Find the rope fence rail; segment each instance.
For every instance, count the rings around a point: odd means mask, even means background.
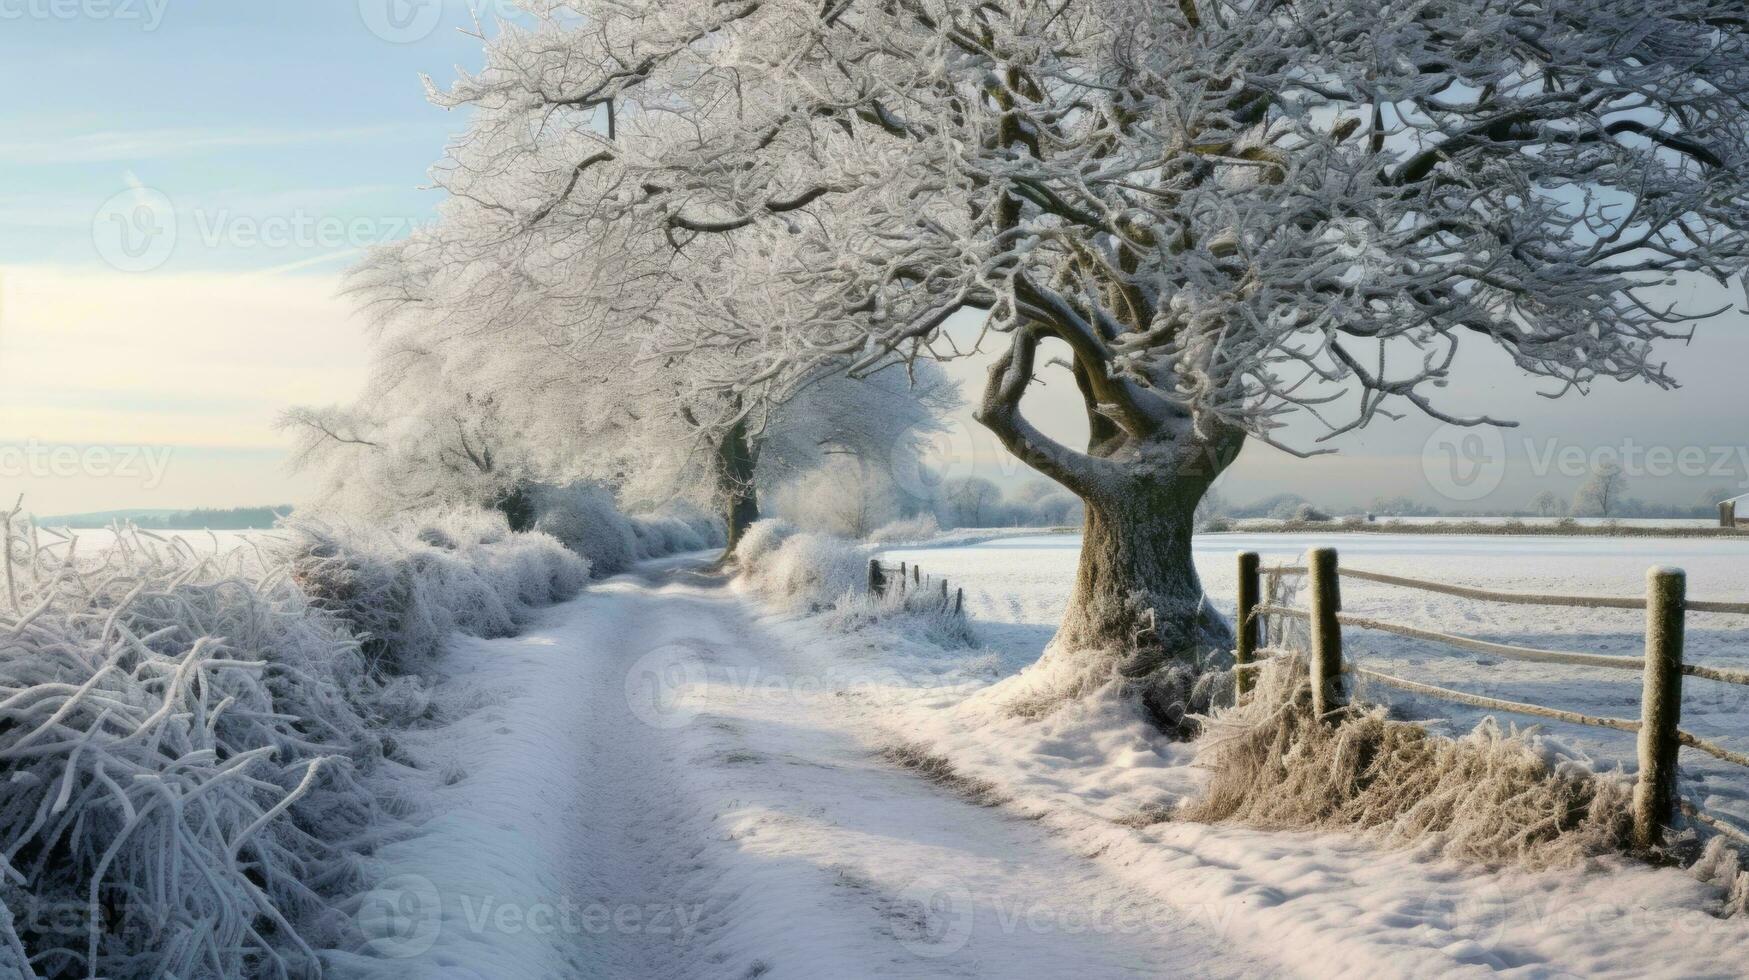
[[[1270,616],[1307,622],[1314,712],[1323,718],[1344,703],[1342,677],[1355,677],[1411,693],[1480,708],[1638,734],[1639,771],[1635,788],[1633,813],[1635,842],[1648,847],[1661,843],[1675,813],[1680,812],[1725,835],[1749,844],[1749,831],[1679,800],[1676,779],[1678,749],[1689,747],[1730,763],[1749,768],[1749,757],[1679,728],[1684,676],[1749,687],[1749,671],[1683,663],[1686,616],[1691,612],[1749,615],[1749,603],[1690,601],[1686,595],[1686,574],[1680,569],[1656,567],[1649,570],[1646,597],[1598,597],[1504,592],[1339,567],[1334,548],[1309,551],[1307,565],[1264,568],[1257,552],[1239,554],[1238,631],[1235,646],[1237,688],[1241,698],[1252,689],[1254,671],[1272,650],[1263,647],[1263,623]],[[1639,672],[1642,677],[1641,716],[1637,719],[1601,717],[1536,704],[1490,697],[1414,681],[1343,662],[1343,626],[1391,634],[1520,661]],[[1633,609],[1646,611],[1645,656],[1636,657],[1538,649],[1462,636],[1340,612],[1340,577],[1488,602],[1564,607]],[[1297,608],[1273,602],[1281,578],[1298,575],[1309,579],[1307,608]],[[1266,576],[1272,587],[1267,594],[1262,587]]]
[[[1504,592],[1342,567],[1338,572],[1341,577],[1484,601],[1508,604],[1644,610],[1648,601],[1643,597],[1606,597]],[[1687,610],[1694,612],[1749,615],[1749,602],[1688,601]],[[1305,575],[1309,570],[1304,566],[1277,566],[1261,570],[1268,574],[1287,575]]]

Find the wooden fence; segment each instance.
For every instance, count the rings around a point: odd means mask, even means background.
[[[891,589],[911,602],[913,597],[928,597],[937,587],[935,577],[923,574],[920,565],[901,562],[896,566],[883,565],[878,559],[871,559],[868,568],[868,589],[873,596],[886,596]],[[963,588],[954,589],[951,594],[948,580],[942,577],[939,581],[939,603],[941,609],[957,616],[963,615]]]
[[[1720,527],[1728,529],[1734,529],[1738,527],[1736,516],[1736,505],[1734,501],[1727,501],[1719,504],[1720,520]]]
[[[1636,733],[1639,768],[1632,804],[1635,842],[1648,847],[1660,843],[1676,809],[1727,836],[1749,844],[1749,832],[1679,800],[1676,778],[1678,751],[1685,746],[1748,768],[1749,757],[1680,729],[1683,678],[1689,677],[1749,687],[1749,672],[1683,662],[1685,621],[1688,611],[1749,615],[1749,603],[1690,601],[1686,595],[1686,574],[1678,568],[1650,568],[1646,597],[1623,598],[1506,593],[1338,567],[1337,551],[1328,548],[1309,551],[1307,566],[1264,569],[1256,552],[1238,555],[1238,632],[1235,655],[1240,696],[1251,690],[1253,672],[1269,651],[1261,649],[1263,617],[1282,616],[1309,623],[1309,659],[1314,711],[1321,718],[1345,704],[1344,676],[1357,677],[1412,693],[1481,708]],[[1642,679],[1641,711],[1638,719],[1609,718],[1473,694],[1391,676],[1343,659],[1343,626],[1376,631],[1516,660],[1640,672]],[[1497,603],[1590,608],[1644,609],[1647,617],[1643,658],[1538,649],[1453,635],[1341,612],[1340,579],[1344,578]],[[1304,575],[1308,581],[1308,603],[1305,609],[1269,604],[1262,588],[1265,574],[1277,582],[1281,576]]]

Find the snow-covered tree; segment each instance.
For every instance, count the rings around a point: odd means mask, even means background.
[[[1211,488],[1206,492],[1198,504],[1195,515],[1196,526],[1200,528],[1206,525],[1209,521],[1225,516],[1230,506],[1229,502],[1219,490]]]
[[[899,366],[861,377],[834,372],[797,391],[771,410],[772,421],[763,434],[763,465],[758,482],[763,489],[772,490],[826,464],[851,460],[870,482],[886,487],[895,508],[909,509],[918,502],[906,498],[920,483],[927,436],[945,429],[947,415],[962,405],[960,390],[935,363],[918,363],[903,371]]]
[[[1571,510],[1574,515],[1607,517],[1614,516],[1622,508],[1626,490],[1626,479],[1621,464],[1608,460],[1603,460],[1594,465],[1591,474],[1576,493]]]
[[[1083,502],[1077,497],[1065,491],[1058,491],[1036,502],[1033,506],[1034,522],[1041,526],[1057,527],[1062,526],[1080,526],[1084,521],[1085,514]]]
[[[897,487],[881,467],[864,457],[849,455],[832,456],[819,467],[784,485],[774,495],[776,513],[799,527],[859,540],[902,516],[903,504]]]
[[[1062,491],[1060,487],[1047,481],[1039,480],[1029,480],[1013,490],[1011,495],[1013,500],[1021,504],[1032,505]]]
[[[940,497],[951,527],[985,527],[990,525],[1003,498],[1001,491],[992,481],[981,477],[963,477],[948,480],[943,484]]]
[[[1731,500],[1743,493],[1742,487],[1736,489],[1721,485],[1710,488],[1702,494],[1696,503],[1696,510],[1702,517],[1710,517],[1716,514],[1719,503]]]
[[[1551,491],[1545,490],[1538,494],[1532,503],[1532,508],[1537,515],[1543,517],[1560,517],[1566,515],[1568,508],[1558,495]]]
[[[339,498],[358,510],[401,510],[437,502],[469,502],[519,512],[527,507],[526,489],[531,483],[589,480],[611,487],[630,508],[651,508],[675,498],[718,507],[729,530],[729,554],[760,514],[759,494],[822,465],[830,457],[857,457],[889,478],[892,467],[917,467],[922,437],[960,402],[957,390],[933,363],[850,378],[842,363],[818,362],[811,373],[731,388],[720,379],[742,377],[753,367],[730,351],[666,350],[662,339],[691,309],[663,302],[678,281],[651,268],[601,294],[519,281],[521,269],[500,251],[470,246],[479,219],[470,198],[449,203],[441,224],[375,254],[358,274],[358,288],[377,312],[379,363],[366,396],[352,409],[298,410],[287,419],[305,437],[300,459],[324,461]],[[637,263],[598,241],[565,257],[580,276],[620,262],[629,269]]]
[[[483,107],[470,134],[434,172],[450,195],[440,208],[440,220],[403,241],[377,250],[355,275],[355,289],[373,314],[385,360],[405,349],[435,351],[473,386],[515,413],[518,436],[533,446],[564,445],[562,458],[543,460],[548,469],[609,484],[633,505],[650,505],[677,495],[719,507],[729,530],[728,556],[760,513],[759,494],[820,465],[828,454],[862,456],[878,467],[916,466],[919,434],[935,429],[960,398],[937,366],[888,358],[884,368],[847,375],[852,355],[811,356],[796,370],[772,371],[768,350],[725,338],[718,322],[745,316],[777,327],[796,320],[795,296],[768,278],[744,275],[741,248],[699,246],[682,258],[636,223],[598,224],[591,216],[557,208],[526,211],[553,170],[594,137],[587,118],[527,118],[514,107]],[[528,132],[501,130],[506,117],[530,125]]]
[[[557,458],[563,448],[550,444],[540,447],[519,432],[496,395],[447,371],[441,357],[429,351],[400,351],[392,365],[379,363],[363,396],[348,406],[302,407],[291,409],[280,422],[295,438],[292,468],[317,472],[320,481],[316,498],[318,505],[346,513],[377,518],[416,511],[458,506],[488,507],[503,511],[514,529],[526,529],[531,518],[522,489],[546,468],[537,457]]]
[[[940,327],[962,309],[989,310],[987,330],[1005,338],[977,415],[1016,455],[1087,502],[1082,562],[1058,647],[1104,649],[1132,676],[1229,635],[1204,598],[1189,551],[1196,502],[1250,439],[1317,452],[1282,428],[1294,413],[1321,421],[1324,440],[1405,411],[1470,426],[1497,422],[1439,397],[1465,338],[1496,351],[1553,395],[1582,390],[1599,378],[1672,385],[1653,345],[1716,311],[1685,305],[1663,289],[1676,275],[1731,279],[1749,252],[1749,19],[1738,0],[1323,0],[896,0],[524,0],[537,25],[508,29],[490,45],[484,71],[464,77],[439,98],[480,112],[481,169],[516,173],[523,193],[492,199],[509,229],[539,228],[561,213],[569,235],[639,228],[691,271],[733,261],[733,279],[773,287],[790,316],[775,320],[726,302],[675,349],[760,351],[760,379],[809,372],[820,359],[953,356]],[[1046,348],[1063,349],[1084,398],[1092,438],[1079,450],[1045,436],[1021,410]],[[616,113],[613,137],[566,121],[603,104]],[[505,150],[545,141],[539,155]]]

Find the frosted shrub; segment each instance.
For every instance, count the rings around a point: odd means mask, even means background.
[[[864,590],[841,594],[833,607],[822,614],[821,623],[829,631],[837,633],[855,632],[874,627],[889,629],[910,639],[948,649],[966,648],[975,645],[976,639],[966,618],[952,612],[952,599],[944,599],[938,591],[913,589],[904,591],[891,589],[880,595],[873,595]]]
[[[755,523],[744,533],[736,552],[736,559],[744,569],[758,570],[777,550],[788,539],[798,533],[797,528],[785,521],[774,519],[766,519]]]
[[[293,976],[314,971],[314,947],[336,941],[344,925],[325,918],[333,897],[359,884],[350,842],[386,820],[354,778],[381,756],[357,706],[370,696],[357,642],[332,618],[313,608],[289,578],[249,553],[200,558],[186,545],[123,529],[114,545],[92,556],[79,555],[77,539],[43,540],[7,525],[6,590],[0,594],[0,700],[8,722],[0,728],[0,831],[10,895],[54,914],[19,917],[17,935],[45,975]]]
[[[284,525],[288,537],[277,547],[293,578],[317,606],[341,619],[359,638],[369,660],[380,676],[423,672],[453,631],[486,638],[512,635],[533,609],[576,595],[587,581],[590,565],[545,533],[512,534],[502,515],[482,510],[447,512],[388,526],[361,526],[295,518]]]
[[[877,529],[870,535],[869,540],[877,544],[889,545],[921,543],[937,537],[942,530],[934,513],[924,513],[894,521]]]
[[[1706,844],[1691,870],[1696,878],[1720,888],[1725,894],[1722,913],[1728,916],[1749,916],[1749,871],[1745,870],[1742,852],[1723,837],[1714,837]]]
[[[628,518],[638,545],[639,557],[648,559],[725,547],[727,536],[723,522],[690,504],[682,502],[668,502],[651,513]]]
[[[867,559],[863,551],[847,540],[818,534],[802,533],[789,537],[768,557],[751,567],[753,584],[766,598],[778,604],[798,609],[825,607],[866,584]]]
[[[727,529],[723,520],[691,504],[682,502],[670,502],[657,509],[655,513],[658,517],[672,518],[685,524],[699,540],[701,549],[722,548],[727,544]]]
[[[594,575],[604,577],[619,574],[630,568],[641,556],[638,537],[631,523],[618,509],[611,493],[596,484],[581,483],[564,486],[542,486],[530,491],[536,530],[550,534],[565,546],[588,560]]]
[[[1350,710],[1331,725],[1313,719],[1304,660],[1284,653],[1267,662],[1253,697],[1243,705],[1218,712],[1209,723],[1199,759],[1212,773],[1202,797],[1185,805],[1180,816],[1201,821],[1233,820],[1268,829],[1346,829],[1362,831],[1391,844],[1433,844],[1443,856],[1486,863],[1513,863],[1533,868],[1572,864],[1588,856],[1627,848],[1631,785],[1617,774],[1598,774],[1530,733],[1504,731],[1490,718],[1462,739],[1440,737],[1415,724],[1389,720],[1383,708]]]
[[[799,532],[785,522],[769,520],[754,524],[744,539],[738,555],[742,580],[768,601],[787,610],[820,613],[822,626],[833,632],[855,632],[873,628],[889,629],[912,640],[950,649],[973,646],[976,641],[966,618],[953,612],[952,602],[931,585],[918,588],[892,588],[877,596],[867,590],[869,552],[847,540],[827,535]]]
[[[679,518],[670,516],[640,516],[631,518],[632,527],[639,542],[640,556],[644,558],[656,558],[677,554],[704,550],[712,546],[695,528]]]

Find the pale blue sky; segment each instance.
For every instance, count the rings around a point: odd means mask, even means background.
[[[18,17],[0,25],[0,80],[11,95],[0,109],[0,206],[8,232],[0,241],[0,262],[85,266],[102,261],[92,242],[91,220],[107,200],[136,180],[170,198],[183,222],[168,271],[268,269],[344,251],[295,233],[284,247],[251,244],[236,229],[242,223],[317,221],[373,224],[386,236],[399,225],[428,218],[435,195],[419,189],[424,173],[460,120],[426,103],[419,72],[445,78],[480,61],[479,42],[456,31],[471,24],[464,2],[443,3],[442,21],[410,43],[390,43],[371,30],[366,17],[388,24],[386,11],[401,7],[422,26],[426,0],[119,0],[9,0],[5,10],[27,10],[57,2],[119,5],[114,17]],[[149,2],[163,5],[155,28]],[[347,229],[343,238],[369,241]]]
[[[442,83],[481,60],[469,4],[454,0],[0,0],[0,83],[10,95],[0,112],[0,372],[0,498],[23,492],[39,514],[126,507],[228,506],[296,500],[306,485],[283,470],[283,439],[271,422],[289,404],[345,401],[363,380],[366,347],[337,281],[359,250],[429,220],[438,196],[424,189],[426,170],[466,120],[428,105],[419,76],[425,71]],[[1714,463],[1629,476],[1631,494],[1688,503],[1713,486],[1749,488],[1749,412],[1741,383],[1749,358],[1749,320],[1738,312],[1704,326],[1695,345],[1669,349],[1670,363],[1687,387],[1675,393],[1603,385],[1591,399],[1546,402],[1496,359],[1473,355],[1448,404],[1524,420],[1502,443],[1509,464],[1500,489],[1484,501],[1442,501],[1448,506],[1516,506],[1546,487],[1568,496],[1582,477],[1551,463],[1550,450],[1699,449]],[[1423,461],[1445,464],[1431,424],[1411,422],[1377,428],[1345,444],[1345,456],[1302,462],[1253,446],[1227,481],[1226,494],[1240,501],[1290,489],[1339,505],[1399,492],[1441,503]],[[955,469],[1014,481],[1030,478],[966,412],[941,447]],[[1031,410],[1040,425],[1074,439],[1080,429],[1078,397],[1064,378],[1042,390]],[[973,359],[951,368],[970,385],[980,383],[984,364]],[[108,450],[131,450],[162,465],[124,467]],[[486,4],[485,23],[503,11]]]
[[[399,237],[432,214],[437,195],[423,188],[426,169],[464,121],[427,103],[420,73],[446,79],[481,60],[469,4],[450,0],[12,0],[0,5],[0,83],[9,94],[0,109],[0,332],[0,497],[23,492],[37,513],[142,506],[230,505],[295,499],[305,485],[283,471],[283,440],[270,423],[290,403],[343,401],[362,381],[365,346],[336,280],[362,247]],[[68,465],[67,446],[79,454],[132,447],[168,454],[161,476],[117,463]]]

